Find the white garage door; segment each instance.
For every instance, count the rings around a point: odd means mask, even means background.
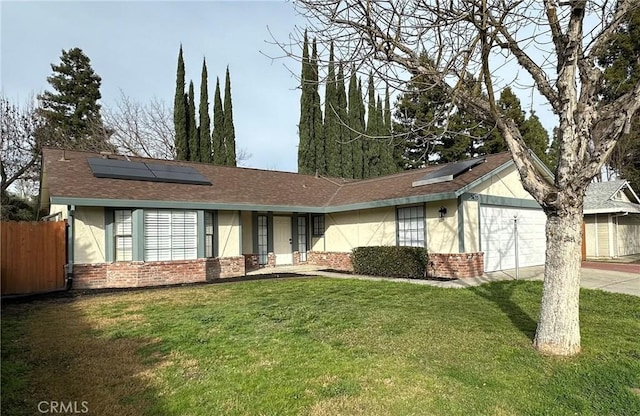
[[[546,243],[545,232],[546,217],[542,209],[524,209],[482,205],[480,209],[481,223],[481,248],[484,253],[485,272],[515,268],[515,252],[514,217],[517,217],[518,241],[518,261],[519,267],[524,267],[544,264]]]

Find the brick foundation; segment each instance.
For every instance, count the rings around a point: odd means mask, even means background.
[[[187,260],[179,261],[144,262],[123,262],[92,264],[76,264],[73,269],[74,275],[72,288],[77,289],[120,288],[142,287],[189,283],[196,283],[221,278],[244,276],[245,272],[245,260],[244,256],[223,258]]]
[[[325,267],[331,269],[349,271],[353,271],[353,266],[351,260],[351,253],[337,252],[309,251],[307,257],[307,264]]]
[[[257,254],[244,254],[245,264],[245,271],[247,272],[259,269],[260,268],[259,259],[259,255]]]
[[[466,278],[483,276],[484,270],[484,257],[481,251],[476,253],[447,254],[435,253],[429,253],[429,263],[427,267],[427,276],[432,277]]]

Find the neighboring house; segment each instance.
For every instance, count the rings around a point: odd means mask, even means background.
[[[522,186],[519,175],[509,155],[502,153],[459,163],[439,165],[368,180],[346,180],[282,172],[175,161],[157,160],[51,149],[44,149],[40,205],[54,217],[67,219],[69,226],[69,257],[68,274],[75,288],[125,287],[203,281],[221,277],[241,276],[253,268],[284,265],[313,264],[333,269],[351,270],[350,253],[357,246],[399,245],[427,247],[430,256],[429,275],[448,277],[480,276],[483,272],[513,268],[516,264],[515,247],[519,246],[519,267],[543,264],[545,247],[545,214]],[[514,218],[517,218],[518,242],[514,240]],[[541,171],[551,179],[551,174],[540,164]]]
[[[611,258],[640,253],[640,200],[628,182],[624,180],[595,183],[590,184],[586,191],[584,205],[584,224],[583,257],[590,258]]]

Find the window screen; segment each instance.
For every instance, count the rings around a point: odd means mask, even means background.
[[[412,206],[414,207],[398,208],[397,211],[397,223],[398,245],[403,246],[425,247],[425,233],[424,206]]]
[[[132,261],[132,210],[114,210],[114,233],[115,261]]]
[[[144,215],[144,255],[145,261],[153,261],[176,260],[193,259],[197,258],[197,218],[196,211],[162,210],[145,210]]]

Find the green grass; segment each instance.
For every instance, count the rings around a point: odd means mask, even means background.
[[[401,283],[316,278],[246,282],[101,295],[8,305],[2,313],[2,415],[35,414],[39,400],[87,401],[91,414],[146,415],[354,415],[640,415],[640,298],[587,290],[581,292],[582,355],[563,359],[541,356],[531,347],[541,295],[540,282],[499,282],[471,289],[445,289]]]

